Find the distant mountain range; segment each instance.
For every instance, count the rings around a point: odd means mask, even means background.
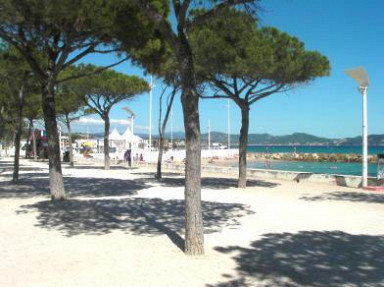
[[[248,141],[248,145],[324,145],[347,146],[361,146],[362,140],[361,136],[350,138],[333,139],[314,136],[306,133],[294,133],[290,135],[279,136],[275,136],[265,133],[261,134],[249,134]],[[210,136],[211,138],[211,142],[216,142],[226,144],[228,140],[228,136],[226,133],[216,132],[211,132]],[[368,142],[369,146],[384,146],[384,134],[380,135],[370,135],[368,138]],[[183,132],[173,132],[173,139],[179,140],[183,140],[185,136]],[[239,140],[239,135],[231,135],[231,144],[237,145]],[[208,134],[206,133],[201,135],[201,140],[207,142],[208,140]],[[148,134],[138,134],[138,136],[146,139],[148,138]],[[169,139],[172,135],[170,133],[166,133],[165,137]],[[95,134],[96,137],[103,137],[103,134]],[[158,135],[153,135],[153,139],[158,138]]]

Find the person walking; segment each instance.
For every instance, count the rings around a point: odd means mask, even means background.
[[[129,167],[131,167],[132,162],[131,153],[131,149],[127,149],[124,155],[124,158],[127,162]]]

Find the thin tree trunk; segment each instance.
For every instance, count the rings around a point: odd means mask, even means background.
[[[162,177],[162,161],[164,146],[164,137],[163,133],[160,133],[159,144],[158,160],[157,164],[157,168],[156,177],[157,179],[161,179]]]
[[[32,134],[33,150],[33,156],[34,160],[37,160],[37,151],[36,138],[34,126],[33,121],[32,122]]]
[[[72,138],[71,128],[70,121],[68,117],[68,115],[66,115],[66,122],[68,133],[69,151],[69,157],[70,167],[74,167],[73,153]]]
[[[201,149],[200,134],[199,111],[198,107],[199,101],[199,97],[196,90],[196,82],[192,55],[188,40],[183,30],[183,27],[178,27],[180,42],[178,54],[178,61],[180,69],[182,90],[181,100],[183,109],[186,144],[186,157],[185,180],[185,253],[189,255],[200,255],[204,254],[204,242],[201,197]]]
[[[4,107],[1,107],[0,110],[0,145],[2,142],[4,130],[4,118],[2,114],[4,111]]]
[[[107,116],[105,117],[104,118],[105,123],[104,136],[104,169],[108,170],[110,169],[110,165],[109,146],[109,135],[110,125],[110,121],[108,116]]]
[[[42,107],[44,116],[45,126],[47,134],[48,146],[49,169],[50,183],[50,191],[52,200],[62,200],[66,198],[63,181],[62,172],[60,152],[60,148],[58,131],[57,126],[55,105],[54,92],[54,80],[51,74],[46,80],[43,85],[42,90]]]
[[[3,117],[2,117],[0,113],[0,158],[2,155],[3,141],[4,125]],[[0,112],[1,114],[1,110]]]
[[[165,114],[164,120],[161,126],[161,128],[159,128],[160,144],[158,156],[157,168],[157,172],[156,177],[160,179],[162,178],[162,160],[165,140],[164,137],[166,127],[169,117],[171,109],[172,109],[173,101],[175,97],[177,90],[177,88],[173,88],[167,107],[166,116]],[[162,105],[162,99],[163,93],[160,98],[160,105],[159,120],[159,124],[161,123]]]
[[[30,118],[29,122],[28,133],[26,144],[25,157],[26,158],[28,158],[28,154],[30,142],[30,138],[32,129],[33,122]]]
[[[20,149],[20,145],[22,129],[22,117],[24,102],[24,89],[23,85],[22,85],[19,90],[18,101],[19,99],[18,110],[18,116],[16,128],[15,140],[15,144],[14,165],[13,177],[12,181],[15,183],[18,182],[19,176],[19,167]]]
[[[238,187],[241,188],[246,188],[247,180],[247,145],[248,141],[249,119],[249,106],[245,104],[243,104],[240,106],[242,118],[242,124],[240,132],[239,147],[239,170]]]

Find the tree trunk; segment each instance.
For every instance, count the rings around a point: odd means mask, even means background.
[[[249,107],[247,104],[243,104],[240,106],[242,117],[242,124],[240,132],[239,147],[239,170],[238,187],[241,188],[246,188],[247,180],[247,145],[248,141],[249,119]]]
[[[160,142],[159,147],[158,157],[157,168],[156,178],[161,179],[162,177],[162,161],[164,146],[164,134],[162,133],[160,133],[160,137],[159,142]]]
[[[4,131],[4,119],[2,114],[4,109],[2,106],[0,109],[0,144],[2,144],[3,135]]]
[[[68,118],[68,116],[65,117],[67,117],[66,122],[68,133],[69,150],[69,157],[70,167],[74,167],[73,153],[72,138],[71,127],[70,122]]]
[[[19,90],[18,101],[19,99],[17,125],[16,124],[15,144],[14,165],[13,177],[12,181],[15,183],[18,182],[19,176],[19,167],[20,149],[20,145],[22,129],[22,117],[24,102],[24,93],[23,89],[24,89],[23,85],[22,85]]]
[[[2,111],[0,111],[0,157],[2,156],[3,140],[4,124],[3,118],[1,114]]]
[[[37,153],[36,138],[34,126],[33,121],[32,122],[32,134],[33,150],[33,156],[34,160],[37,160]]]
[[[63,181],[61,164],[60,149],[59,138],[57,126],[55,105],[54,92],[54,80],[51,74],[45,81],[42,88],[42,107],[44,115],[45,126],[47,134],[49,166],[50,186],[51,200],[62,200],[66,198]]]
[[[185,216],[186,220],[185,251],[187,254],[194,255],[204,254],[204,245],[203,226],[201,200],[201,154],[200,131],[198,107],[198,97],[192,93],[192,96],[187,94],[188,90],[182,96],[182,101],[184,117],[184,122],[186,137],[186,158],[185,181]]]
[[[170,96],[169,102],[167,106],[167,110],[164,119],[163,123],[161,123],[162,105],[162,98],[163,94],[161,95],[160,100],[159,124],[162,127],[159,127],[159,134],[160,140],[159,138],[160,144],[158,158],[157,168],[157,172],[156,177],[160,179],[162,178],[162,160],[165,140],[164,137],[166,127],[172,107],[175,96],[177,91],[177,87],[174,87]]]
[[[110,125],[110,121],[108,116],[107,116],[105,117],[104,118],[105,123],[104,136],[104,169],[108,170],[110,169],[110,165],[109,146],[109,135]]]
[[[200,134],[199,111],[198,107],[199,101],[199,97],[196,90],[196,83],[193,60],[190,45],[182,27],[178,27],[180,43],[178,54],[178,62],[180,71],[182,90],[181,100],[183,109],[185,133],[186,147],[185,187],[185,253],[189,255],[200,255],[204,254],[204,242],[201,197],[201,149]]]
[[[30,138],[32,129],[33,121],[31,120],[29,120],[28,132],[27,135],[28,133],[26,144],[25,154],[25,158],[28,158],[28,154],[30,142]]]

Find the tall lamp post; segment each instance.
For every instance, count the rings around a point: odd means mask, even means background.
[[[134,120],[135,114],[131,109],[127,107],[123,107],[122,109],[126,111],[129,115],[130,117],[131,133],[130,144],[130,148],[133,149],[133,145],[134,129]]]
[[[210,119],[208,122],[208,149],[210,152],[211,146],[211,132]]]
[[[231,133],[230,116],[230,100],[228,97],[227,106],[228,109],[227,114],[228,112],[227,117],[227,119],[228,123],[227,121],[228,128],[227,126],[228,132],[227,130],[228,134],[228,154],[230,154],[231,144],[231,140],[230,136],[231,137],[230,133]]]
[[[152,75],[151,74],[150,81],[150,86],[149,103],[149,141],[148,148],[150,152],[152,149],[152,129],[152,95],[154,86],[153,83]]]
[[[363,156],[362,161],[362,188],[367,187],[368,183],[368,148],[367,115],[367,91],[369,84],[369,80],[366,72],[363,67],[359,67],[346,70],[345,73],[356,81],[359,85],[358,90],[362,95],[363,110],[362,115],[362,138],[363,148],[362,152]]]

